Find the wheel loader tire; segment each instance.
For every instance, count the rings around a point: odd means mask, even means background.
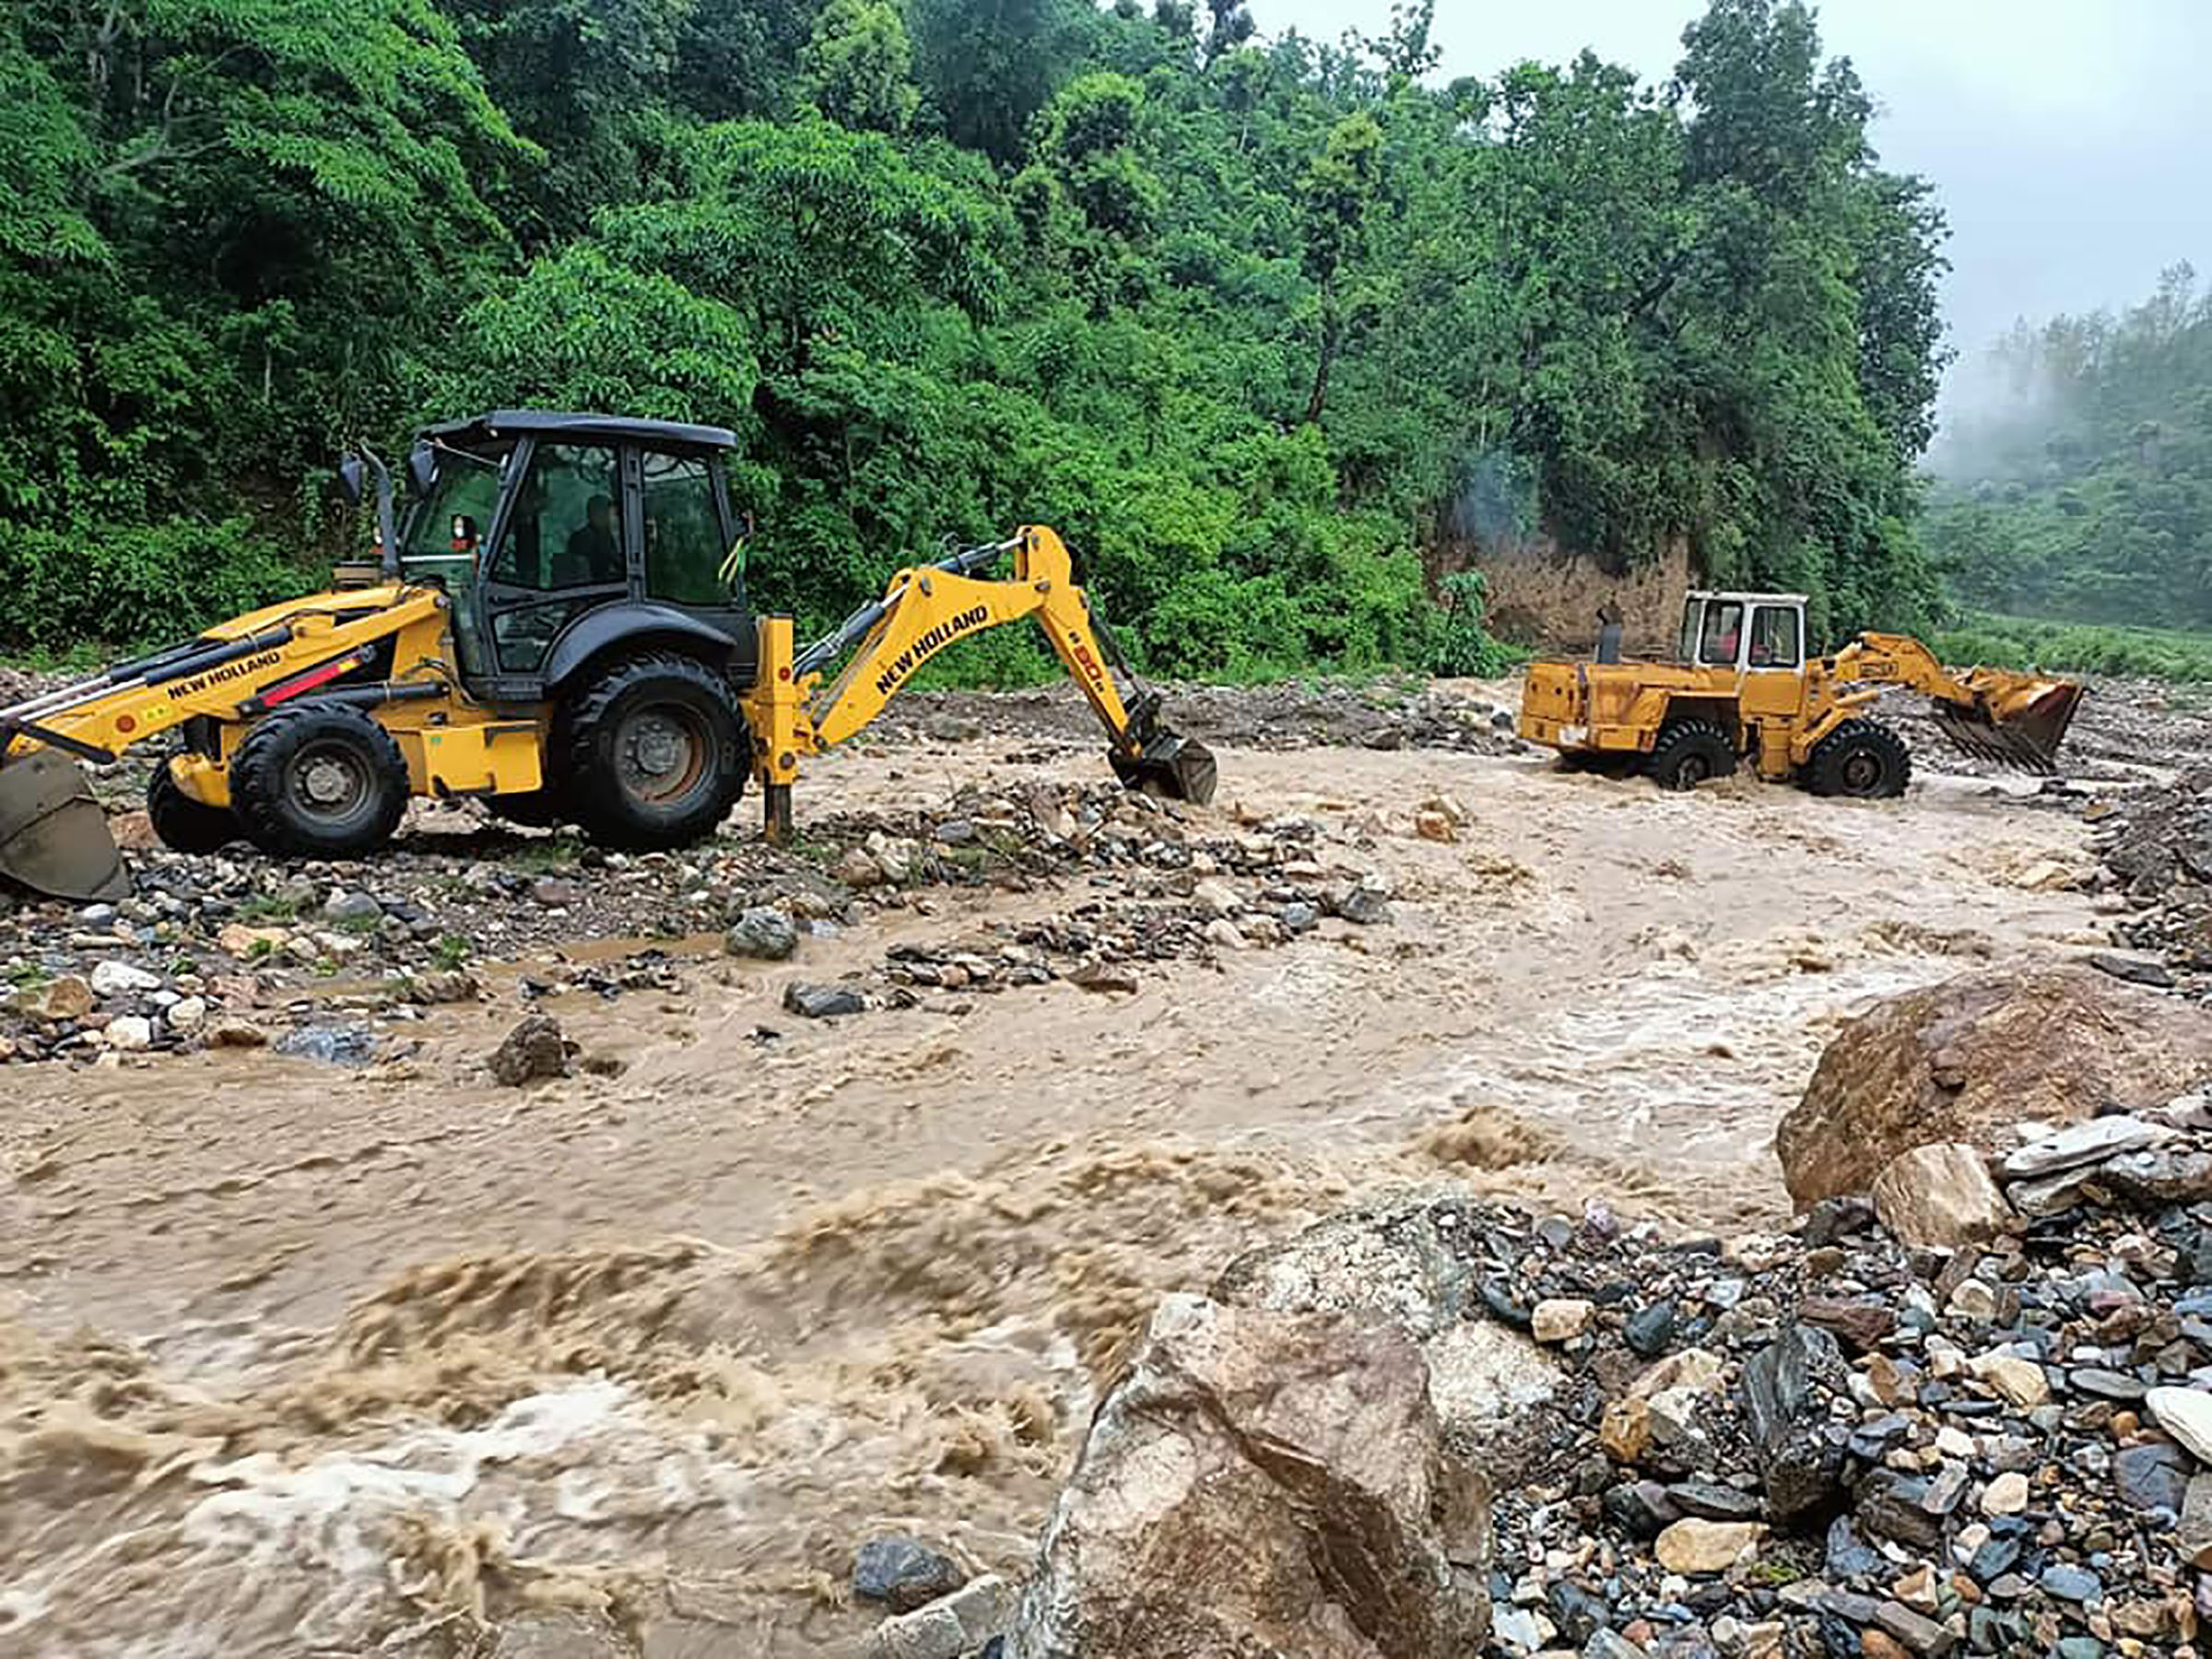
[[[1642,769],[1663,790],[1686,791],[1711,780],[1734,775],[1738,759],[1727,733],[1713,720],[1684,717],[1664,726]]]
[[[695,659],[674,653],[652,653],[619,662],[588,683],[556,726],[566,811],[596,843],[623,850],[648,851],[685,846],[713,833],[741,794],[749,769],[750,746],[735,688],[725,677]]]
[[[234,813],[229,808],[211,806],[190,796],[174,782],[167,757],[158,761],[148,782],[147,810],[152,829],[162,844],[172,851],[191,854],[209,854],[243,837],[244,832]]]
[[[1861,798],[1883,798],[1902,795],[1910,781],[1912,767],[1909,747],[1892,728],[1873,720],[1853,719],[1843,722],[1816,746],[1806,767],[1806,782],[1814,794]]]
[[[405,759],[393,735],[364,712],[336,705],[282,711],[264,718],[248,733],[231,761],[230,777],[234,810],[246,837],[263,851],[281,856],[352,857],[388,842],[406,810],[411,789]]]

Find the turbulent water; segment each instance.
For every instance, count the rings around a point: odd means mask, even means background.
[[[1666,1224],[1743,1230],[1785,1213],[1768,1140],[1836,1023],[1874,995],[1942,976],[1980,954],[2087,940],[2079,825],[1972,782],[1936,779],[1901,806],[1826,802],[1747,782],[1684,798],[1517,762],[1426,752],[1227,753],[1220,810],[1312,814],[1327,862],[1390,878],[1397,920],[1201,963],[1149,965],[1131,999],[1048,985],[804,1029],[773,1010],[785,971],[698,959],[682,992],[561,1009],[572,1035],[629,1068],[519,1093],[489,1088],[476,1065],[514,1006],[442,1016],[419,1056],[362,1077],[268,1057],[199,1056],[129,1072],[40,1070],[0,1127],[0,1650],[29,1654],[805,1653],[841,1650],[866,1626],[841,1589],[853,1543],[878,1528],[915,1529],[983,1566],[1018,1570],[1114,1358],[1162,1290],[1204,1286],[1236,1251],[1380,1188],[1453,1179],[1568,1209],[1593,1196]],[[809,978],[877,958],[889,940],[955,937],[987,914],[1041,913],[1082,900],[1074,888],[895,912],[806,950]],[[824,770],[816,789],[859,807],[937,800],[973,752],[924,765],[868,754]],[[1415,839],[1411,813],[1441,793],[1465,807],[1458,841]],[[1075,775],[1096,761],[1075,755],[988,770]]]

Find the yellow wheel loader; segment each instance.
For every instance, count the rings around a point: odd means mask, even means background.
[[[1920,641],[1907,635],[1866,631],[1830,655],[1807,653],[1804,594],[1693,591],[1687,598],[1677,654],[1672,662],[1622,661],[1617,625],[1603,630],[1596,662],[1539,660],[1527,670],[1519,721],[1522,737],[1559,750],[1571,763],[1639,769],[1664,788],[1683,789],[1735,772],[1747,758],[1764,780],[1800,782],[1816,793],[1867,798],[1900,795],[1911,779],[1911,752],[1894,729],[1865,715],[1882,686],[1902,686],[1927,695],[1937,729],[1964,753],[2021,770],[2048,775],[2084,691],[2075,681],[1978,667],[1954,675]]]
[[[478,797],[515,822],[573,822],[600,844],[638,850],[682,846],[714,832],[753,774],[760,779],[770,835],[789,832],[791,786],[802,760],[857,733],[936,652],[981,630],[1033,616],[1108,731],[1112,769],[1129,788],[1205,803],[1216,785],[1211,753],[1162,724],[1159,694],[1141,687],[1092,615],[1060,536],[1041,525],[893,574],[881,595],[823,641],[798,650],[790,617],[753,615],[745,600],[740,528],[728,502],[724,462],[736,438],[721,428],[584,414],[500,410],[419,433],[406,467],[412,487],[403,521],[389,470],[368,453],[347,458],[340,479],[357,502],[373,477],[379,542],[375,562],[341,568],[331,590],[253,612],[75,684],[0,710],[0,873],[37,891],[75,900],[118,897],[129,884],[101,811],[74,760],[106,761],[149,741],[169,750],[151,776],[147,807],[157,837],[179,852],[209,852],[241,838],[276,856],[356,857],[389,841],[412,797]]]

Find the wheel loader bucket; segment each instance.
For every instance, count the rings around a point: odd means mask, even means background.
[[[130,883],[102,810],[77,766],[58,753],[41,748],[0,766],[0,875],[34,891],[53,897],[87,901],[121,898],[130,891]]]
[[[1936,724],[1952,746],[1970,756],[2039,775],[2054,774],[2058,749],[2077,712],[2085,688],[2078,683],[1981,671],[1969,678],[1979,694],[1974,706],[1938,702],[1935,712]]]
[[[1210,750],[1201,743],[1164,731],[1156,735],[1138,755],[1133,757],[1117,748],[1109,752],[1110,762],[1124,788],[1165,798],[1186,801],[1202,806],[1212,801],[1218,780],[1218,767]]]

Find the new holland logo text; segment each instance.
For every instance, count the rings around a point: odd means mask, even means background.
[[[924,632],[907,649],[883,669],[876,682],[877,692],[888,696],[915,669],[944,645],[959,636],[986,623],[989,615],[987,606],[978,606],[955,616]]]
[[[280,664],[284,658],[282,651],[271,651],[226,665],[164,688],[171,698],[187,698],[218,684],[229,680],[252,676]]]

